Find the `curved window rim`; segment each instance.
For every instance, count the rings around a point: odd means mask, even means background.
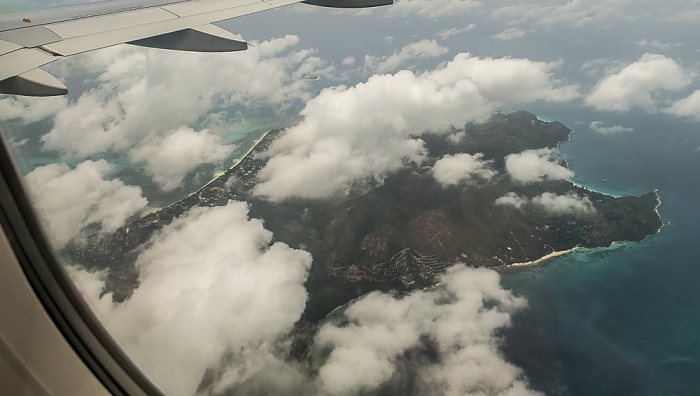
[[[55,255],[41,226],[26,191],[6,141],[2,138],[0,144],[0,224],[5,232],[15,255],[28,281],[47,313],[66,340],[86,366],[105,387],[113,395],[164,395],[161,391],[141,372],[109,334],[89,307]],[[0,124],[0,132],[5,128]]]

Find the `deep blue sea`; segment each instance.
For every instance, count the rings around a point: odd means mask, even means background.
[[[700,395],[700,199],[700,125],[661,115],[634,114],[605,121],[608,126],[620,124],[635,131],[612,135],[601,135],[589,130],[590,114],[559,114],[550,116],[541,111],[543,118],[560,120],[574,130],[571,141],[561,145],[560,150],[567,159],[578,183],[611,194],[637,194],[657,188],[662,200],[660,212],[666,225],[661,232],[642,243],[624,243],[607,250],[584,250],[553,260],[543,267],[503,276],[502,285],[529,299],[529,308],[516,316],[512,327],[504,332],[505,353],[512,362],[523,368],[533,386],[549,394],[594,395]]]

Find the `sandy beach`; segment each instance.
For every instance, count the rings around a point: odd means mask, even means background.
[[[264,133],[261,137],[256,140],[246,153],[239,157],[239,159],[230,166],[227,171],[236,168],[244,158],[246,158],[258,145],[270,132],[269,130]],[[226,173],[226,171],[217,171],[213,174],[214,178],[194,192],[187,196],[190,196],[197,193],[208,186],[210,184],[218,179],[218,178]]]
[[[577,246],[567,250],[559,251],[555,251],[539,258],[535,260],[526,262],[515,263],[507,265],[506,268],[526,266],[538,264],[551,258],[552,258],[568,254],[574,252],[581,247]]]
[[[226,173],[226,171],[216,171],[213,176],[215,176],[211,180],[201,187],[195,191],[182,198],[163,207],[158,207],[148,208],[141,213],[140,216],[142,218],[148,215],[156,213],[163,209],[171,206],[181,201],[181,200],[191,196],[199,192],[213,182]],[[253,145],[249,149],[246,153],[239,157],[228,169],[229,170],[236,168],[244,158],[246,158],[260,143],[272,130],[267,130],[260,138],[256,139]]]
[[[229,169],[233,169],[258,146],[258,145],[271,131],[272,130],[268,130],[259,138],[257,139],[247,152],[238,159]],[[216,178],[213,180],[212,181],[216,180]],[[222,174],[225,173],[224,171]]]
[[[576,182],[569,180],[570,183],[575,186],[590,192],[597,193],[612,197],[617,198],[621,197],[622,195],[612,193],[608,191],[603,191],[603,189],[596,189],[582,185]]]

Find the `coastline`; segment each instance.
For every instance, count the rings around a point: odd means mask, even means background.
[[[616,194],[609,191],[600,191],[576,182],[571,180],[568,180],[568,182],[577,187],[587,191],[589,192],[596,193],[604,195],[615,198],[619,198],[625,195],[622,195]]]
[[[569,249],[558,251],[554,251],[539,258],[531,261],[507,264],[502,267],[504,269],[512,269],[537,265],[542,263],[550,259],[570,254],[584,248],[578,245]],[[574,180],[566,180],[576,187],[592,193],[600,194],[615,198],[619,198],[625,196],[612,193],[609,191],[600,191],[573,181]],[[653,234],[648,235],[639,243],[645,242],[648,238],[661,232],[664,227],[663,219],[659,211],[659,208],[661,204],[661,198],[658,192],[658,188],[653,190],[657,198],[657,203],[654,210],[658,217],[661,221],[661,225],[657,231]],[[614,241],[608,247],[586,248],[584,249],[598,249],[605,250],[610,249],[623,242]],[[559,151],[561,143],[567,143],[572,141],[572,137],[574,130],[570,129],[568,140],[557,143],[556,150]],[[569,169],[568,163],[565,159],[567,169]]]
[[[655,212],[661,224],[655,233],[647,235],[643,240],[639,241],[641,243],[645,241],[652,236],[660,233],[666,225],[660,212],[659,209],[662,204],[662,200],[657,187],[650,191],[655,194],[657,202],[654,208],[654,212]],[[587,191],[604,195],[615,198],[619,198],[624,197],[629,195],[621,194],[614,194],[608,191],[599,191],[570,180],[568,182],[577,187]],[[634,196],[641,196],[647,193],[641,193]]]
[[[251,154],[264,139],[274,129],[270,129],[263,133],[259,138],[255,140],[253,145],[228,168],[224,171],[214,172],[214,177],[208,182],[186,196],[179,199],[169,204],[162,207],[146,208],[138,217],[143,218],[157,213],[160,211],[178,203],[198,193],[227,173],[234,170],[245,158]]]
[[[552,258],[570,254],[582,248],[580,246],[576,246],[570,249],[559,251],[554,251],[548,254],[537,259],[531,261],[508,264],[503,268],[513,268],[522,267],[540,264],[541,263]]]
[[[576,246],[569,249],[558,251],[554,251],[537,259],[531,261],[508,264],[501,267],[503,269],[513,269],[541,264],[546,261],[553,258],[570,254],[582,250],[604,250],[615,249],[618,245],[622,245],[626,243],[644,243],[650,238],[660,233],[666,226],[659,211],[662,201],[657,189],[652,190],[656,196],[657,200],[654,210],[660,220],[661,224],[655,233],[647,235],[645,238],[639,241],[613,241],[609,246],[593,247],[588,247]],[[590,189],[580,186],[580,187],[590,191]],[[576,183],[570,182],[573,184],[578,186]]]
[[[660,233],[666,225],[660,212],[659,209],[662,203],[661,197],[658,191],[658,189],[654,189],[653,191],[656,196],[657,200],[657,203],[654,209],[654,210],[658,217],[661,223],[661,224],[654,235],[656,235]],[[648,235],[642,242],[646,241],[646,239],[647,239],[653,235]],[[668,224],[670,225],[670,221]]]
[[[272,132],[273,128],[265,132],[258,138],[247,152],[243,155],[231,166],[225,171],[222,174],[222,175],[231,170],[235,169],[240,163],[245,158],[253,151],[268,134]],[[204,186],[202,188],[216,180],[219,177],[216,177]]]
[[[261,135],[261,137],[254,141],[254,143],[245,154],[244,154],[226,170],[222,172],[215,172],[215,177],[198,189],[187,196],[188,197],[198,193],[205,188],[225,174],[230,171],[234,170],[260,143],[272,130],[268,130]],[[176,202],[182,201],[181,199]]]

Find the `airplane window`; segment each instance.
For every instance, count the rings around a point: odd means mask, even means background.
[[[138,368],[165,394],[279,395],[549,395],[694,394],[700,387],[699,245],[700,87],[700,4],[687,0],[662,5],[622,1],[555,1],[401,0],[377,7],[374,1],[233,1],[235,7],[208,0],[179,3],[168,1],[35,2],[0,2],[0,25],[0,73],[31,57],[3,58],[27,50],[41,64],[5,75],[0,98],[1,132],[30,202],[54,256],[100,322]],[[68,94],[34,98],[26,94],[45,91],[47,85]],[[26,74],[38,67],[43,78]]]

